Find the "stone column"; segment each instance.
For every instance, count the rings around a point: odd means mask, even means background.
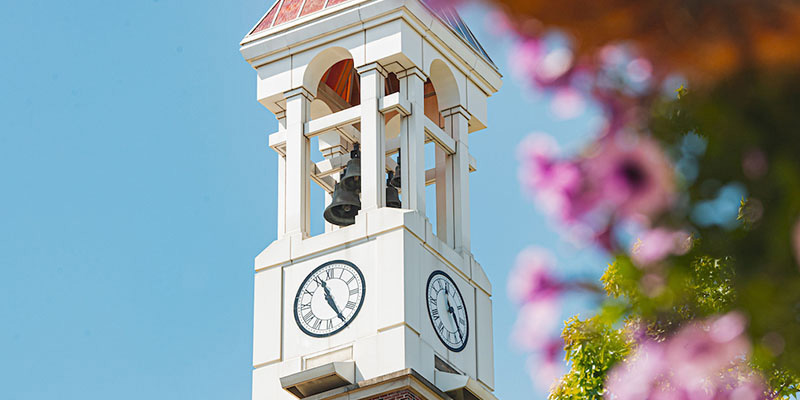
[[[425,152],[424,145],[425,141],[424,122],[426,117],[424,113],[424,82],[428,79],[420,69],[413,67],[398,74],[401,96],[406,98],[411,105],[411,114],[403,119],[403,124],[400,135],[401,139],[402,196],[403,208],[417,211],[420,215],[425,216],[426,211],[425,196],[425,162],[424,158]]]
[[[361,211],[367,211],[385,206],[385,136],[384,132],[385,124],[383,116],[379,109],[381,100],[384,96],[384,86],[387,73],[379,63],[371,63],[357,68],[360,78],[361,116]]]
[[[305,135],[305,124],[308,120],[309,114],[309,105],[313,97],[305,88],[301,87],[285,93],[286,103],[286,110],[285,114],[286,126],[285,197],[285,235],[307,237],[310,230],[310,172],[309,168],[310,152],[310,142]]]
[[[279,153],[277,158],[278,160],[278,177],[277,181],[278,185],[277,218],[277,238],[279,239],[283,238],[286,232],[286,221],[285,217],[286,207],[286,163],[285,154]],[[282,111],[275,114],[276,118],[278,121],[278,131],[286,131],[286,124],[285,111]]]
[[[470,218],[469,195],[469,163],[470,159],[468,143],[468,123],[471,116],[465,108],[459,105],[448,109],[442,112],[445,122],[445,130],[456,140],[456,153],[452,156],[453,180],[453,217],[455,235],[454,240],[454,249],[458,252],[470,253]]]

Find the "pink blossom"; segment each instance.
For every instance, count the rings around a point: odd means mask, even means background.
[[[519,78],[531,83],[540,88],[553,88],[566,85],[571,75],[575,70],[574,55],[568,47],[559,47],[548,49],[542,38],[527,38],[516,43],[514,48],[510,52],[509,63],[513,74]]]
[[[748,355],[750,349],[748,341],[742,335],[745,324],[744,317],[737,313],[729,313],[709,323],[695,323],[685,327],[667,343],[667,360],[670,365],[681,367],[674,370],[674,381],[680,386],[694,390],[702,387],[706,380],[737,359],[742,359]]]
[[[527,303],[523,305],[518,314],[517,320],[512,330],[512,340],[520,348],[525,351],[540,351],[546,348],[550,340],[553,330],[559,326],[560,308],[557,302],[553,299],[544,299],[539,301]]]
[[[675,196],[674,172],[671,164],[658,144],[652,140],[643,137],[633,142],[624,142],[615,137],[610,137],[603,141],[595,156],[586,160],[586,170],[590,180],[595,185],[594,189],[600,192],[605,203],[615,208],[618,213],[630,216],[641,214],[645,216],[654,216],[671,205]]]
[[[633,82],[638,83],[644,82],[650,78],[652,74],[652,65],[648,59],[642,58],[637,58],[627,63],[626,71],[629,77]]]
[[[536,385],[543,389],[550,389],[566,371],[565,364],[563,360],[563,341],[559,338],[554,338],[549,341],[539,355],[533,355],[528,358],[526,365],[531,378]]]
[[[662,260],[671,254],[680,255],[685,254],[691,248],[691,237],[686,231],[674,231],[663,228],[657,228],[646,231],[634,245],[631,251],[631,256],[636,265],[641,266],[648,266]]]
[[[568,220],[573,220],[592,206],[580,196],[580,190],[582,183],[582,173],[578,165],[572,162],[555,159],[558,147],[554,139],[547,135],[540,133],[534,133],[526,138],[520,145],[520,157],[522,161],[522,166],[520,172],[520,179],[524,186],[532,191],[541,207],[547,212]]]
[[[534,79],[543,86],[553,83],[567,75],[573,67],[573,60],[574,56],[571,50],[565,47],[559,47],[545,53],[534,71]]]
[[[744,335],[745,320],[739,313],[730,313],[723,316],[687,325],[671,338],[663,342],[646,341],[622,364],[616,366],[609,374],[607,388],[615,400],[666,399],[697,400],[737,399],[746,400],[764,399],[764,384],[757,374],[749,369],[744,362],[749,353],[749,344]]]
[[[515,267],[511,272],[508,281],[508,292],[510,297],[515,301],[520,303],[552,298],[558,295],[562,291],[563,287],[562,283],[554,277],[552,272],[554,263],[554,259],[550,253],[540,248],[529,248],[524,250],[518,255]]]
[[[661,385],[664,378],[664,374],[667,367],[664,356],[665,348],[659,343],[648,341],[640,345],[635,354],[624,364],[614,367],[609,374],[606,387],[609,392],[614,394],[614,398],[621,400],[647,399],[649,394]]]
[[[555,116],[561,119],[571,119],[579,116],[583,113],[586,106],[586,103],[582,94],[578,91],[572,88],[559,88],[555,93],[552,101],[550,105],[551,110]]]
[[[543,44],[540,39],[530,38],[521,41],[514,44],[514,48],[509,53],[509,63],[512,73],[519,78],[523,80],[528,80],[534,76],[543,56]]]

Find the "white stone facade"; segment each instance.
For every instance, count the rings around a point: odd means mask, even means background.
[[[491,391],[494,385],[491,284],[470,251],[469,173],[477,164],[469,152],[468,134],[487,127],[487,98],[501,87],[501,78],[495,67],[417,0],[358,0],[346,2],[245,38],[240,52],[257,71],[257,100],[276,115],[280,130],[270,136],[270,146],[279,153],[278,238],[256,258],[253,395],[254,399],[296,399],[279,384],[279,378],[333,361],[355,361],[358,382],[409,368],[435,384],[435,357],[440,358],[460,373],[469,376]],[[305,336],[294,321],[293,302],[298,286],[313,269],[330,260],[348,260],[363,272],[367,286],[362,310],[347,328],[327,338]],[[326,223],[325,233],[310,237],[310,219],[322,217],[310,214],[310,184],[318,184],[326,190],[328,203],[339,172],[350,157],[346,151],[356,140],[361,146],[361,210],[354,225],[340,228]],[[434,270],[444,270],[457,284],[468,309],[470,334],[464,351],[452,352],[440,342],[429,319],[425,301],[425,281]],[[315,103],[321,77],[333,64],[351,58],[360,78],[360,105],[333,112]],[[395,169],[392,157],[399,151],[402,158],[402,209],[385,208],[385,172]],[[424,115],[423,85],[428,78],[435,87],[443,124],[436,124]],[[425,185],[435,182],[437,189],[436,216],[426,216]],[[424,146],[427,141],[437,144],[436,167],[426,171]],[[311,163],[310,138],[318,136],[325,161]],[[400,81],[400,92],[384,95],[385,79],[392,72]],[[395,117],[388,121],[383,117],[391,112]],[[436,233],[428,219],[436,220]]]

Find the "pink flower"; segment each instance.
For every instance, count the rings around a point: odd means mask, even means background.
[[[639,240],[634,245],[631,251],[631,256],[636,265],[641,266],[648,266],[659,261],[672,254],[679,255],[685,254],[691,247],[691,236],[684,231],[673,231],[662,228],[656,228],[645,232]]]
[[[652,140],[643,137],[631,143],[624,143],[616,137],[610,137],[604,140],[596,155],[586,160],[585,169],[596,191],[600,193],[605,203],[613,207],[620,215],[633,216],[639,214],[646,216],[654,216],[669,207],[673,203],[675,188],[673,167],[658,144]]]
[[[550,340],[552,332],[556,329],[559,323],[560,312],[560,308],[557,302],[552,299],[544,299],[539,301],[527,303],[521,308],[518,314],[517,320],[512,330],[512,341],[524,351],[540,351],[546,348]]]
[[[608,391],[614,394],[614,399],[625,400],[634,400],[647,399],[650,393],[661,385],[667,367],[664,360],[664,346],[659,343],[648,341],[640,345],[635,354],[624,364],[616,366],[609,374],[606,386]]]
[[[563,360],[563,341],[559,338],[555,338],[550,340],[538,356],[530,356],[527,361],[526,366],[533,382],[542,389],[550,389],[566,371],[565,364]]]
[[[684,328],[670,340],[667,346],[667,360],[670,365],[681,367],[674,370],[674,380],[679,386],[694,390],[701,388],[707,379],[733,362],[749,355],[750,348],[748,342],[742,335],[745,325],[744,317],[737,313],[730,313],[710,322],[692,324]]]
[[[556,91],[550,106],[550,108],[554,115],[560,119],[566,120],[580,116],[583,112],[586,106],[586,103],[582,94],[578,91],[572,88],[561,88]]]
[[[574,219],[591,207],[580,194],[582,183],[582,173],[578,165],[572,162],[559,160],[554,157],[558,151],[558,146],[553,138],[541,133],[534,133],[526,138],[520,145],[519,153],[522,163],[520,174],[520,179],[524,186],[529,188],[544,211],[558,216],[568,221]]]
[[[540,88],[554,88],[566,85],[575,69],[574,56],[573,52],[567,47],[558,47],[548,49],[543,39],[539,38],[527,38],[516,43],[514,48],[510,51],[509,63],[513,74],[519,78],[527,81]]]
[[[556,296],[562,291],[563,287],[562,283],[553,276],[552,272],[554,260],[551,254],[544,250],[539,248],[529,248],[524,250],[518,255],[515,267],[510,274],[508,282],[508,292],[511,299],[519,303],[529,302],[544,299],[551,299]]]
[[[543,44],[540,39],[534,38],[531,38],[515,43],[514,48],[509,53],[509,63],[512,73],[519,78],[523,80],[527,80],[535,74],[543,55]]]
[[[615,366],[609,375],[606,387],[616,400],[663,399],[708,400],[736,399],[747,400],[764,399],[764,386],[759,376],[744,363],[749,351],[749,344],[743,334],[745,325],[744,317],[737,313],[730,313],[720,317],[687,325],[671,338],[664,342],[645,341],[624,364]]]
[[[628,63],[626,69],[627,73],[632,82],[639,83],[646,81],[652,76],[652,65],[648,59],[642,58],[636,58]]]

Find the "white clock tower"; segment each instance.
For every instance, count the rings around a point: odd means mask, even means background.
[[[256,257],[253,362],[253,399],[407,399],[494,399],[491,283],[470,251],[469,174],[477,164],[469,152],[468,135],[487,126],[487,98],[501,88],[501,74],[455,11],[418,0],[277,0],[241,43],[241,53],[257,72],[257,99],[278,118],[279,130],[269,136],[269,146],[278,153],[278,238]],[[312,184],[322,188],[325,204],[312,204]],[[311,236],[311,225],[316,218],[325,231]]]

